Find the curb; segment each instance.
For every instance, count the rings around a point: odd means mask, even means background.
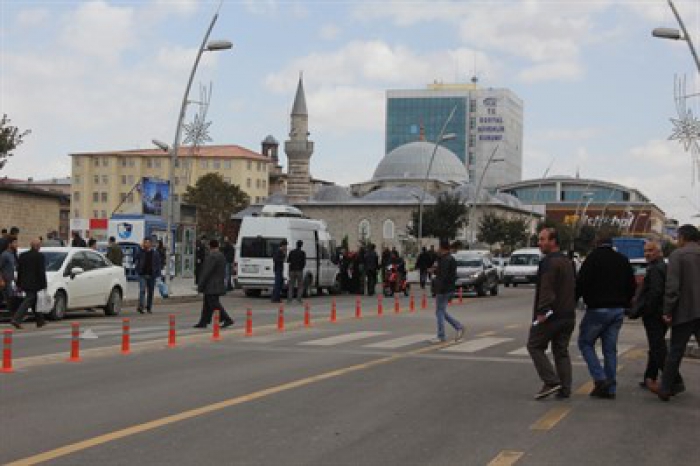
[[[159,298],[154,297],[154,304],[162,305],[167,304],[177,304],[194,302],[202,300],[201,295],[197,294],[198,295],[172,296],[166,299],[158,297]],[[123,306],[127,306],[129,307],[138,305],[138,298],[133,299],[128,299],[123,301]]]

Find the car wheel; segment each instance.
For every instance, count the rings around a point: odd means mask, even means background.
[[[340,277],[336,276],[333,286],[329,287],[328,290],[329,294],[333,295],[337,295],[341,293],[341,288]]]
[[[494,287],[491,288],[490,293],[491,296],[497,296],[499,291],[498,288],[498,284],[495,284]]]
[[[261,290],[259,289],[245,289],[244,293],[246,297],[260,297],[261,295]]]
[[[120,290],[116,287],[111,290],[108,302],[104,308],[105,315],[110,316],[115,316],[120,314],[122,307],[122,295]]]
[[[486,282],[485,282],[481,284],[476,288],[477,292],[478,297],[482,297],[486,295]]]
[[[513,283],[512,285],[515,289],[518,285],[517,283]]]
[[[56,320],[54,321],[62,320],[65,316],[67,309],[67,296],[62,290],[56,293],[54,300],[54,305],[48,316],[50,320]]]

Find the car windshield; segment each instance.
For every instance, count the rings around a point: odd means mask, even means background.
[[[257,237],[246,237],[242,239],[241,250],[240,257],[247,258],[272,258],[275,252],[276,252],[284,238],[266,238],[259,236]]]
[[[540,261],[540,256],[536,255],[513,255],[510,259],[509,265],[538,265]]]
[[[481,267],[482,263],[481,260],[477,259],[465,259],[459,260],[460,259],[456,260],[457,267]]]
[[[67,256],[67,252],[46,252],[42,251],[45,258],[45,266],[47,272],[55,272],[59,270],[62,266]]]

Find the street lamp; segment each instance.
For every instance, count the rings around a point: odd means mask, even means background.
[[[668,0],[668,3],[679,24],[681,31],[674,28],[657,28],[652,31],[652,35],[659,38],[677,40],[683,40],[687,42],[692,56],[699,72],[700,72],[700,59],[699,59],[689,34],[681,17],[672,1],[673,0]]]
[[[175,203],[174,202],[174,185],[173,181],[174,173],[174,168],[178,155],[181,133],[186,111],[190,89],[199,63],[203,52],[208,51],[219,51],[231,49],[233,45],[230,41],[224,40],[216,40],[208,41],[211,32],[218,18],[218,9],[213,17],[200,46],[193,65],[187,84],[181,105],[176,127],[174,141],[171,147],[161,141],[155,140],[151,141],[163,151],[170,152],[170,157],[168,169],[168,180],[170,188],[170,192],[168,198],[166,243],[168,246],[166,249],[166,283],[169,282],[172,272],[170,268],[170,260],[175,244],[172,235]]]
[[[497,144],[491,154],[482,172],[478,183],[476,189],[475,196],[470,207],[468,218],[468,226],[471,230],[471,234],[472,242],[476,242],[476,231],[473,224],[474,220],[474,216],[482,185],[484,177],[490,166],[493,163],[505,162],[505,158],[494,158],[501,144]]]
[[[446,128],[456,112],[457,106],[456,104],[451,111],[442,128],[435,142],[431,157],[429,162],[424,181],[424,186],[419,205],[419,215],[418,238],[418,245],[419,251],[422,246],[423,228],[423,208],[426,194],[428,189],[429,177],[439,144],[445,141],[456,139],[456,134],[452,133],[445,134]]]

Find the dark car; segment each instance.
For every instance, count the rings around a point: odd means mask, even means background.
[[[456,288],[461,287],[467,291],[472,291],[476,292],[478,296],[485,296],[487,292],[494,296],[498,294],[499,278],[498,269],[487,255],[467,254],[456,254],[455,257],[457,264],[457,273]]]

